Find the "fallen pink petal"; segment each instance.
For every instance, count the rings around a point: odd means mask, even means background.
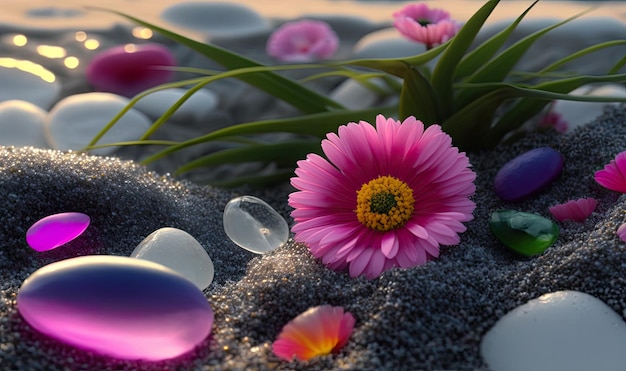
[[[353,331],[355,319],[351,313],[347,312],[341,307],[335,307],[328,305],[323,305],[311,308],[296,317],[284,326],[277,339],[272,346],[274,354],[283,359],[289,361],[295,358],[302,361],[308,360],[314,357],[338,352],[348,341]]]
[[[298,191],[290,194],[289,203],[294,209],[292,215],[296,223],[292,230],[295,234],[295,240],[306,244],[313,255],[333,270],[341,271],[347,269],[352,277],[363,275],[369,279],[377,278],[381,273],[394,267],[409,268],[424,264],[431,259],[438,257],[440,245],[457,245],[460,241],[459,234],[467,230],[463,223],[472,220],[475,203],[468,198],[475,193],[475,173],[471,171],[468,157],[452,145],[451,137],[442,131],[438,124],[425,128],[422,122],[410,117],[401,122],[378,115],[375,127],[367,122],[351,123],[339,127],[338,134],[330,133],[322,143],[322,148],[328,160],[316,154],[309,154],[306,159],[299,162],[291,183]]]
[[[273,33],[269,37],[266,48],[268,55],[285,62],[308,62],[327,59],[333,55],[339,46],[339,40],[336,34],[326,22],[309,20],[302,20],[286,23],[280,27]]]
[[[394,20],[394,25],[399,32],[408,39],[425,44],[428,49],[443,43],[452,38],[461,28],[461,24],[451,19],[449,13],[441,9],[434,8],[430,8],[425,4],[421,3],[419,4],[410,4],[393,14]]]
[[[592,214],[597,205],[597,201],[592,198],[582,198],[575,200],[571,200],[565,203],[555,205],[549,208],[549,210],[553,217],[559,221],[572,220],[578,222],[584,222],[588,216]]]
[[[617,192],[626,193],[626,150],[616,155],[615,159],[605,166],[603,170],[600,170],[595,173],[594,177],[597,183],[606,188]]]
[[[565,133],[569,129],[569,125],[567,121],[563,119],[561,114],[557,112],[551,111],[543,116],[539,124],[539,128],[553,128],[556,132],[561,133]]]
[[[622,223],[618,228],[616,232],[619,237],[622,241],[626,242],[626,223]]]

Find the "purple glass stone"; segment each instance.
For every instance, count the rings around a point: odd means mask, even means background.
[[[86,73],[87,79],[96,90],[103,92],[108,92],[124,96],[131,97],[142,91],[170,81],[174,72],[163,67],[176,66],[176,61],[169,49],[159,44],[128,44],[108,49],[98,54],[89,62]]]
[[[213,322],[213,312],[204,294],[190,281],[166,267],[150,261],[126,257],[101,255],[78,257],[61,261],[42,267],[25,280],[17,294],[17,308],[22,317],[36,330],[62,342],[87,350],[121,359],[141,359],[155,361],[176,357],[190,351],[210,334]]]
[[[499,171],[496,176],[494,181],[495,191],[498,196],[505,201],[518,201],[537,193],[546,187],[559,176],[563,167],[564,160],[561,154],[555,150],[549,147],[541,147],[521,154],[505,164]]]
[[[65,244],[82,234],[90,224],[90,219],[88,215],[77,212],[68,212],[51,215],[43,218],[38,221],[29,228],[26,234],[26,240],[29,246],[37,251],[45,251],[53,249]]]

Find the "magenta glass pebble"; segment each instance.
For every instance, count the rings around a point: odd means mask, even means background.
[[[175,58],[168,48],[160,44],[153,43],[151,44],[128,44],[108,49],[96,55],[88,64],[86,74],[87,80],[97,91],[108,92],[124,96],[131,97],[142,91],[170,81],[174,72],[166,68],[176,65]]]
[[[562,170],[564,162],[562,155],[557,151],[549,147],[541,147],[526,152],[516,157],[508,162],[500,169],[495,178],[494,183],[495,192],[499,197],[505,201],[519,201],[537,193],[546,187],[559,176]]]
[[[189,352],[210,334],[214,318],[212,309],[203,293],[190,281],[168,268],[153,262],[128,257],[99,255],[78,257],[57,262],[43,267],[36,271],[24,281],[17,295],[17,308],[22,317],[36,330],[52,338],[79,348],[120,359],[139,359],[155,361],[173,358]]]
[[[53,249],[63,245],[74,239],[83,233],[90,224],[90,217],[85,214],[77,212],[66,212],[48,216],[41,219],[32,225],[28,230],[26,234],[26,240],[29,246],[37,251],[45,251]]]

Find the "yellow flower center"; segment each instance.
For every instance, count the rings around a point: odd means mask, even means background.
[[[413,191],[406,183],[394,177],[388,176],[381,176],[363,185],[357,192],[357,207],[355,212],[359,221],[368,228],[380,231],[386,231],[404,226],[413,214],[415,201],[413,197]]]

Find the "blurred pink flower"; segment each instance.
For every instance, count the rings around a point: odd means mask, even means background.
[[[617,230],[616,232],[619,237],[622,241],[626,242],[626,223],[623,223]]]
[[[306,160],[300,160],[291,183],[298,191],[290,194],[289,203],[295,210],[291,213],[296,223],[292,229],[296,241],[307,244],[312,254],[334,270],[348,269],[352,277],[364,275],[369,279],[378,277],[382,272],[397,266],[407,268],[422,264],[439,255],[439,245],[456,245],[460,240],[458,234],[466,230],[462,222],[472,220],[475,204],[469,198],[475,191],[474,181],[476,176],[471,170],[467,156],[452,145],[451,137],[442,131],[440,125],[432,125],[425,129],[422,122],[410,117],[401,122],[378,115],[375,127],[367,122],[351,123],[339,127],[338,134],[329,133],[321,145],[328,160],[316,154],[309,154]]]
[[[618,154],[610,163],[605,166],[603,170],[596,171],[594,177],[596,181],[605,188],[623,193],[626,193],[626,151]]]
[[[332,307],[330,304],[311,308],[299,315],[287,324],[283,328],[277,339],[272,346],[274,354],[283,359],[290,361],[294,356],[299,360],[305,361],[317,356],[338,352],[347,342],[353,331],[355,319],[349,312],[344,312],[343,307]]]
[[[326,22],[309,20],[302,20],[285,23],[270,35],[266,46],[266,50],[269,55],[282,61],[291,62],[308,62],[316,60],[321,60],[329,58],[336,50],[339,44],[339,40],[336,34]]]
[[[549,208],[550,213],[559,221],[572,220],[578,222],[582,222],[596,209],[597,201],[592,198],[581,198],[576,200],[571,200],[563,204],[558,204]]]
[[[567,121],[563,119],[561,114],[553,111],[548,111],[542,118],[539,124],[539,128],[552,128],[559,133],[564,133],[568,131],[569,125]]]
[[[451,19],[449,13],[441,9],[434,8],[430,8],[423,2],[418,4],[410,4],[393,14],[395,27],[402,35],[412,40],[425,44],[428,49],[443,43],[447,41],[451,38],[459,31],[461,24]]]

